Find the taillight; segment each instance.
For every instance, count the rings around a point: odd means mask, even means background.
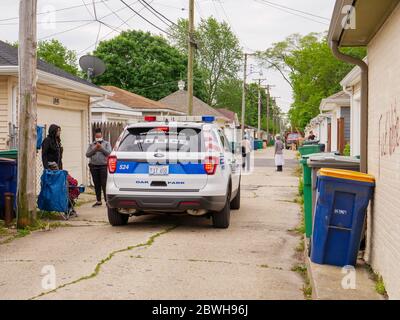
[[[213,175],[215,174],[218,163],[218,158],[216,157],[207,157],[204,163],[204,169],[208,176],[209,175]]]
[[[109,156],[108,159],[108,167],[109,173],[113,174],[114,173],[116,172],[117,166],[117,157],[115,156]]]

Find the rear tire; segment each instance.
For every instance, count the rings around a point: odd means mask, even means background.
[[[230,193],[223,209],[219,212],[217,212],[213,213],[212,217],[213,225],[214,228],[222,229],[226,229],[229,227],[230,223]]]
[[[233,210],[239,210],[241,205],[241,188],[240,183],[238,189],[238,190],[236,195],[234,199],[232,200],[230,204],[230,208]]]
[[[117,210],[118,209],[111,208],[107,208],[108,212],[108,217],[109,223],[113,226],[122,226],[127,224],[128,223],[129,215],[124,214],[120,214]]]

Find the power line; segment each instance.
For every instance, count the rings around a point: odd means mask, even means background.
[[[304,11],[289,7],[279,4],[266,0],[259,0],[261,1],[269,4],[272,5],[293,11],[307,15],[321,19],[328,21],[330,21],[330,19],[325,17],[321,16],[308,12]]]
[[[77,5],[63,8],[52,11],[53,12],[59,12],[63,11],[70,10],[83,7],[86,5],[82,4],[81,5]],[[0,21],[6,21],[19,19],[18,15],[17,17],[8,18],[2,19],[0,19]],[[37,16],[45,14],[49,14],[49,11],[45,11],[43,12],[37,13]],[[100,3],[100,1],[96,2],[94,3]],[[109,0],[102,0],[105,1],[111,1]]]
[[[325,25],[329,25],[329,23],[327,23],[313,19],[307,16],[295,13],[295,12],[288,10],[290,9],[285,9],[280,6],[278,6],[274,4],[265,2],[265,0],[254,0],[254,1],[276,9],[290,14],[296,16],[300,17],[307,20],[317,23]]]
[[[152,9],[154,12],[166,20],[170,23],[177,26],[176,23],[171,20],[164,15],[160,12],[157,10],[147,2],[144,0],[139,0],[140,2],[145,3],[145,5]]]
[[[94,20],[93,21],[80,25],[77,26],[66,30],[54,33],[44,37],[42,37],[39,39],[37,40],[42,40],[46,39],[62,34],[84,27],[96,22],[98,21]]]
[[[147,11],[148,11],[153,15],[159,20],[163,23],[169,28],[172,26],[169,24],[161,17],[155,12],[153,11],[151,7],[147,6],[148,5],[144,2],[140,0],[139,1]]]
[[[124,20],[122,24],[117,27],[117,28],[121,28],[123,25],[127,23],[137,15],[135,14],[132,15],[132,16],[125,20]],[[86,48],[82,50],[77,53],[78,56],[83,53],[85,52],[94,46],[95,46],[95,43],[92,44]],[[111,30],[111,31],[99,39],[99,41],[101,41],[106,38],[114,32],[114,30]],[[139,9],[139,13],[140,12],[144,10],[144,8]],[[139,1],[136,1],[132,3],[130,4],[132,5],[138,2]],[[151,3],[155,0],[151,0],[150,3]],[[126,8],[125,6],[124,8]],[[118,33],[120,33],[119,31]]]
[[[121,16],[116,13],[104,0],[101,0],[101,3],[109,10],[120,20],[127,26],[130,27],[121,17]]]
[[[85,0],[81,0],[81,1],[85,7],[87,11],[91,17],[94,17],[92,13],[88,7],[87,2],[86,4]]]
[[[41,38],[38,40],[43,40],[51,37],[66,33],[86,26],[91,24],[95,22],[99,22],[102,23],[108,27],[111,28],[108,24],[106,24],[103,22],[101,20],[108,17],[112,15],[114,13],[111,13],[104,16],[97,20],[94,20],[89,22],[63,31],[57,32]],[[115,11],[116,12],[118,12],[123,10],[126,9],[126,6],[124,6]],[[137,1],[133,2],[135,3],[139,2]],[[105,1],[110,1],[108,0],[102,0]],[[83,7],[83,5],[80,6]]]
[[[131,10],[137,15],[147,22],[148,23],[160,31],[170,36],[173,36],[168,32],[159,27],[149,20],[142,15],[123,0],[119,0],[123,3]]]
[[[85,20],[61,20],[54,22],[57,23],[69,23],[86,22],[95,22],[95,20],[91,19],[87,19]],[[18,22],[11,22],[7,23],[0,23],[0,25],[17,25],[20,23]],[[38,21],[37,24],[49,24],[49,21]]]

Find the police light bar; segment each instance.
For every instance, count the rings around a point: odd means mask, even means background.
[[[155,116],[145,116],[144,119],[145,122],[155,122],[157,119],[157,117]]]
[[[215,117],[213,116],[203,116],[202,118],[202,122],[209,123],[213,123],[215,121]]]
[[[216,120],[214,116],[157,116],[157,121],[162,122],[167,122],[165,121],[172,122],[199,122],[212,123]]]

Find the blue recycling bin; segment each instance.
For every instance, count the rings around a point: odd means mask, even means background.
[[[16,160],[4,158],[0,158],[0,217],[3,218],[4,216],[4,193],[13,193],[15,196],[17,191],[17,164]],[[16,195],[15,197],[13,198],[16,199]]]
[[[372,197],[375,184],[375,180],[373,176],[352,171],[333,169],[321,169],[318,178],[318,198],[315,213],[311,252],[311,261],[318,264],[324,264],[343,267],[349,265],[356,265],[359,248],[365,220],[366,212],[369,202]]]

